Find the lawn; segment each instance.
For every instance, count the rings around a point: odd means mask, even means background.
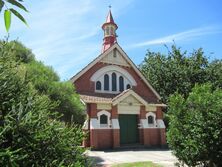
[[[152,163],[153,162],[137,162],[133,163],[125,163],[112,165],[111,167],[162,167],[160,165]]]

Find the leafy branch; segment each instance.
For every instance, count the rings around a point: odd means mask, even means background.
[[[10,28],[11,24],[11,13],[15,15],[18,18],[25,24],[27,25],[27,23],[24,17],[15,9],[14,8],[15,7],[20,9],[26,12],[28,12],[28,11],[24,5],[22,4],[23,0],[0,0],[0,13],[4,7],[5,8],[4,13],[4,19],[6,31],[8,32]],[[9,8],[8,5],[10,5],[13,7],[11,8]]]

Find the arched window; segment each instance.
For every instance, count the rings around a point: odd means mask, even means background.
[[[124,79],[121,75],[119,78],[119,90],[121,93],[124,89]]]
[[[98,81],[96,83],[96,90],[101,90],[101,83],[102,82]]]
[[[105,35],[109,35],[109,28],[108,26],[105,30]]]
[[[113,57],[117,57],[117,50],[115,48],[113,51]]]
[[[152,112],[148,112],[146,115],[148,126],[149,127],[153,127],[151,128],[156,127],[156,114]]]
[[[107,129],[108,128],[109,130],[110,126],[110,119],[111,113],[107,111],[103,110],[97,113],[99,127],[103,129],[103,128]]]
[[[150,115],[148,117],[148,124],[154,124],[154,117]]]
[[[127,84],[126,89],[130,89],[131,88],[130,84]]]
[[[108,119],[107,115],[103,114],[100,116],[100,124],[107,125],[108,123]]]
[[[112,26],[110,29],[110,35],[113,35],[114,34],[114,30]]]
[[[112,73],[112,91],[116,91],[117,89],[116,77],[116,73]]]
[[[109,88],[109,76],[110,75],[106,74],[104,76],[104,90],[107,90],[108,92]]]

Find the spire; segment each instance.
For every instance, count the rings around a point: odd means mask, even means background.
[[[113,17],[111,11],[111,9],[110,9],[107,16],[106,23],[114,23]]]
[[[116,31],[118,27],[116,23],[114,21],[111,10],[111,6],[108,7],[110,8],[107,16],[106,19],[105,23],[102,26],[102,28],[104,32],[103,45],[102,49],[102,53],[104,52],[115,43],[117,42],[116,39],[117,35],[116,37]]]

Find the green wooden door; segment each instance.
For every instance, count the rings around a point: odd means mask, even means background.
[[[129,115],[121,114],[123,115],[119,115],[120,132],[120,144],[126,144],[137,143],[138,141],[138,130],[137,115]]]

